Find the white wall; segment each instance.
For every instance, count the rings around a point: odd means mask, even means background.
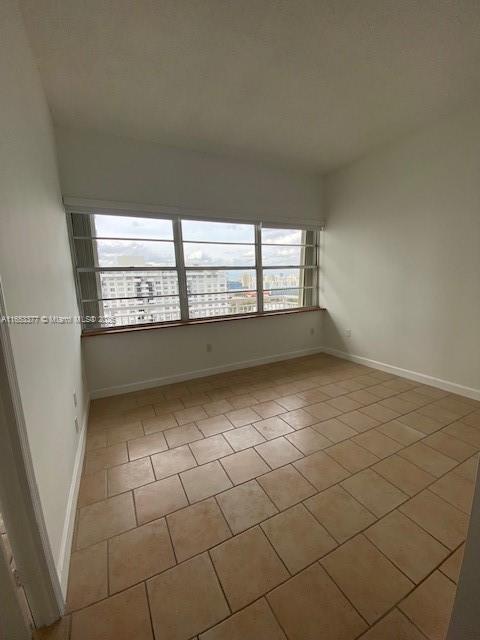
[[[477,109],[450,117],[401,141],[378,150],[351,165],[328,176],[325,183],[327,228],[323,258],[323,301],[330,312],[325,321],[325,339],[328,347],[431,376],[480,391],[480,113]],[[351,339],[344,336],[345,329],[351,329]]]
[[[3,0],[0,4],[0,85],[1,89],[0,192],[0,272],[8,315],[72,315],[77,313],[64,211],[62,207],[57,171],[53,134],[47,107],[37,71],[32,58],[17,5],[14,0]],[[74,427],[75,414],[82,423],[86,400],[83,388],[79,326],[40,325],[11,325],[11,338],[33,463],[53,555],[61,572],[64,551],[68,552],[68,541],[62,540],[79,438]],[[78,397],[78,410],[74,410],[72,394],[76,390]]]
[[[76,130],[60,129],[56,130],[62,192],[64,196],[177,207],[196,210],[213,216],[270,220],[319,221],[321,210],[321,184],[316,176],[288,171],[244,160],[237,160],[221,156],[164,147],[158,144]]]
[[[239,219],[261,219],[275,221],[319,222],[321,218],[321,183],[316,176],[295,173],[255,163],[163,147],[155,144],[77,131],[58,129],[56,133],[63,195],[97,200],[168,206]],[[246,362],[263,361],[274,357],[311,352],[320,346],[320,312],[212,324],[89,337],[83,339],[86,368],[90,388],[94,395],[116,393],[137,388],[139,382],[151,385],[236,366]],[[207,342],[213,345],[212,353],[205,352]]]
[[[94,396],[109,395],[191,378],[197,376],[213,374],[224,370],[264,363],[279,359],[316,352],[319,346],[322,311],[223,322],[89,337],[83,338],[85,360],[90,387]],[[212,344],[212,352],[207,352],[207,344]]]

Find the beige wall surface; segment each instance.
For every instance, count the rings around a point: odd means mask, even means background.
[[[325,182],[327,227],[323,257],[322,299],[329,311],[325,321],[325,345],[331,348],[437,378],[480,391],[480,113],[479,109],[460,113],[391,145],[379,149],[351,165],[328,176]]]
[[[14,0],[4,0],[0,5],[0,83],[1,89],[0,192],[0,273],[8,315],[75,315],[77,311],[65,219],[58,180],[53,134],[48,111],[40,81],[27,41],[19,11]],[[30,325],[11,324],[10,329],[14,357],[35,473],[54,559],[61,571],[65,543],[62,539],[79,438],[74,425],[76,415],[81,425],[84,417],[86,398],[83,387],[79,327],[71,324],[61,326],[41,323]],[[77,392],[78,408],[74,407],[73,392]]]

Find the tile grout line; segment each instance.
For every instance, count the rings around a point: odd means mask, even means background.
[[[213,497],[223,519],[226,523],[231,535],[229,539],[235,537],[235,535],[231,527],[231,526],[226,517],[216,496],[220,494],[217,494],[213,496]],[[211,550],[209,549],[215,547],[211,547],[207,550]]]
[[[171,546],[175,561],[175,563],[174,568],[176,565],[180,564],[178,560],[177,554],[171,533],[167,515],[163,516],[165,523],[167,531]],[[160,572],[160,573],[150,577],[151,578],[161,574],[163,572]],[[169,567],[168,569],[165,569],[165,571],[169,569],[173,567]]]
[[[377,429],[382,426],[396,420],[401,422],[401,418],[406,415],[410,415],[412,413],[417,413],[417,409],[404,414],[400,414],[394,418],[385,422],[381,422],[378,424],[373,426],[368,429],[361,431],[359,431],[347,423],[343,423],[348,427],[356,431],[356,436],[351,436],[339,442],[333,442],[332,445],[333,446],[342,442],[345,440],[349,440],[364,433],[366,433],[374,429]],[[444,429],[448,426],[449,426],[455,422],[461,422],[462,418],[457,418],[452,421],[453,422],[448,422],[438,427],[439,428],[430,433],[426,434],[421,438],[416,442],[419,442],[432,435]],[[313,423],[314,424],[320,424],[329,420],[333,418],[327,418],[322,420],[321,419],[317,422]],[[349,412],[339,413],[335,418],[338,419],[342,422],[341,416],[345,414],[346,413],[351,413]],[[179,448],[179,446],[185,446],[185,444],[189,444],[191,443],[186,443],[182,445],[177,445],[176,447],[170,448],[170,447],[166,450],[173,450],[177,448]],[[112,468],[116,466],[121,466],[124,464],[128,464],[128,462],[126,463],[121,463],[117,465],[113,465],[107,468]],[[404,448],[409,448],[407,447],[412,446],[417,443],[415,442],[408,445],[401,447]],[[128,442],[130,442],[131,441],[126,441],[123,443],[117,443],[120,444],[125,444],[127,449]],[[466,444],[470,444],[470,446],[472,446],[471,444],[462,440],[460,439],[462,438],[456,438]],[[250,423],[250,425],[258,431],[255,427],[255,423]],[[94,450],[95,451],[101,449],[108,448],[106,447],[101,447]],[[277,438],[269,438],[271,439],[267,439],[267,443],[268,442]],[[294,429],[294,433],[298,431],[301,431],[301,427],[300,429]],[[238,427],[232,427],[234,428],[229,430],[229,431],[233,431]],[[471,413],[474,413],[475,409],[474,411],[461,417],[465,417]],[[281,418],[281,414],[277,416],[271,416],[273,417],[277,417]],[[171,430],[171,429],[167,429],[164,431],[168,431]],[[329,439],[328,436],[323,436],[328,439]],[[406,427],[410,426],[407,424],[405,424]],[[177,427],[172,427],[172,429],[176,428],[179,428]],[[433,404],[434,400],[433,402],[427,404]],[[128,455],[128,448],[127,450],[127,457]],[[246,425],[242,425],[244,426],[248,426],[248,424]],[[455,439],[455,436],[451,436],[449,437],[454,437]],[[137,458],[137,460],[139,459],[143,459],[141,458]],[[150,457],[148,456],[142,456],[145,457]],[[425,406],[429,406],[427,405],[422,405]],[[283,437],[281,436],[276,436],[279,437]],[[149,454],[152,455],[156,455],[154,454]],[[85,474],[88,475],[92,475],[90,474]],[[430,416],[426,416],[424,417],[428,417]],[[180,426],[184,426],[186,425],[182,425]],[[390,436],[386,436],[384,437],[388,437]],[[377,403],[372,403],[375,404]],[[369,406],[371,405],[366,405]],[[421,408],[423,407],[418,407]],[[222,433],[221,431],[220,434]],[[207,438],[202,438],[205,439]],[[168,442],[167,445],[168,447]],[[403,443],[398,443],[401,444]],[[328,448],[330,447],[325,447]],[[441,453],[443,452],[438,452]],[[94,473],[96,472],[91,472]]]
[[[456,461],[458,463],[454,467],[443,474],[437,478],[437,476],[434,481],[428,485],[426,486],[430,486],[443,477],[452,471],[465,462],[469,459],[475,456],[471,455],[470,457],[463,461],[462,462]],[[472,410],[463,415],[459,418],[458,417],[453,420],[453,422],[461,421],[465,416],[475,412],[475,409],[472,408]],[[432,398],[434,399],[428,400],[430,401],[424,404],[426,405],[419,405],[422,406],[426,406],[432,404],[434,404],[438,399],[436,398]],[[418,492],[418,493],[413,495],[414,496],[407,496],[407,500],[410,499],[412,499],[415,495],[419,495],[417,494],[422,492],[420,491],[426,490],[424,487],[423,489]],[[387,424],[385,423],[378,423],[380,424],[375,427],[373,427],[367,431],[369,431],[375,429],[383,424]],[[351,437],[346,439],[343,441],[352,439],[358,435],[359,435],[358,431],[357,434],[352,436],[349,436]],[[401,392],[392,394],[393,395],[391,396],[400,395],[403,393],[405,393],[405,391],[399,391]],[[447,426],[447,424],[445,425],[441,426],[435,431],[439,431]],[[279,467],[277,468],[283,468],[289,465],[291,463],[286,463],[288,464],[282,465]],[[438,497],[443,501],[449,504],[448,501],[445,501],[442,496],[436,496]],[[400,451],[403,449],[407,448],[412,445],[408,445],[406,446],[402,446],[402,448],[398,451]],[[318,491],[317,489],[317,493],[314,495],[317,495],[323,491],[327,489],[328,488],[326,488],[321,491]],[[420,440],[422,440],[426,437],[427,437],[432,434],[426,434],[423,439],[422,437]],[[418,408],[418,407],[412,411],[406,413],[411,413],[415,412]],[[355,375],[352,375],[352,380],[356,378],[357,377],[359,377]],[[302,452],[301,454],[301,458],[306,457]],[[353,473],[349,471],[347,472],[351,475],[355,475],[356,474],[351,474]],[[391,456],[387,456],[384,458],[380,458],[383,459],[389,459],[387,458]],[[373,385],[370,386],[377,386],[378,382]],[[401,415],[396,417],[400,417],[403,415],[407,415],[405,414],[399,414]],[[341,484],[339,483],[333,483],[335,484],[330,486],[334,486],[337,484]],[[218,460],[221,464],[221,459],[219,458],[220,459],[215,459]],[[253,526],[257,526],[261,523],[255,523],[257,524]],[[452,554],[456,551],[452,551],[450,555],[454,555]],[[374,463],[375,465],[376,464],[381,460],[378,460],[378,461]],[[296,429],[294,428],[295,431],[300,430],[302,429]],[[247,447],[248,448],[246,449],[251,448],[253,449],[255,447]],[[282,512],[286,510],[285,508],[284,510],[280,510],[280,512]],[[455,395],[453,394],[446,394],[447,396],[450,395]],[[446,559],[444,559],[441,564],[443,564],[443,561],[444,563]],[[333,443],[332,446],[333,446],[338,443]],[[299,472],[302,477],[304,475]],[[213,497],[216,499],[215,493]],[[227,520],[227,525],[230,527]],[[427,533],[428,535],[432,535],[428,532]],[[354,393],[350,391],[349,391],[348,393]],[[241,484],[245,484],[245,482],[243,483],[238,483]],[[254,424],[253,426],[252,424],[253,428],[255,428]],[[459,438],[457,439],[461,441],[461,439]],[[189,448],[191,452],[191,448],[189,446]],[[326,447],[327,451],[329,447]],[[341,394],[344,395],[349,395],[347,394]],[[436,451],[433,447],[431,448]],[[437,452],[439,453],[443,453],[444,452]],[[391,419],[393,420],[396,419],[396,418]],[[387,437],[389,436],[386,436],[384,433],[385,437]],[[294,446],[296,446],[292,444],[294,443],[290,443]],[[446,408],[445,411],[448,411]],[[309,481],[306,478],[307,482]],[[375,404],[377,403],[373,403],[371,404]],[[142,427],[143,429],[143,425],[142,423]],[[394,455],[396,454],[392,454],[390,455]],[[228,473],[227,471],[227,475],[228,477]],[[176,474],[172,474],[172,476],[174,475]],[[261,475],[265,475],[267,474],[263,474]],[[234,486],[238,486],[240,485],[236,485]],[[381,516],[381,518],[385,516]],[[449,424],[451,424],[452,423],[447,423]],[[416,522],[415,525],[416,523],[418,527],[418,525]],[[387,559],[391,562],[388,558]],[[396,377],[393,378],[396,379]],[[372,465],[370,466],[373,466],[373,463]],[[389,481],[387,480],[386,480],[387,482]],[[399,488],[397,487],[396,487],[397,489]],[[354,498],[353,498],[353,499],[357,500]],[[327,402],[329,401],[324,401]],[[315,404],[317,403],[312,403]],[[342,415],[344,414],[339,414]],[[327,439],[328,441],[328,436]],[[128,447],[128,442],[127,445]],[[401,444],[403,443],[398,443]],[[322,450],[324,449],[319,449]],[[232,455],[234,454],[229,454]],[[478,454],[473,454],[476,455]],[[198,465],[201,466],[203,465]],[[257,476],[260,477],[262,476]],[[287,507],[290,508],[292,507]],[[441,566],[440,564],[439,567]],[[416,388],[415,386],[414,388]],[[388,420],[387,422],[389,422]],[[406,426],[408,426],[407,424]],[[470,444],[469,442],[468,444]],[[360,446],[362,446],[361,444]],[[365,448],[364,446],[363,448]],[[444,455],[446,454],[442,454]],[[269,471],[268,473],[270,473]],[[248,482],[247,480],[246,482]],[[393,486],[395,486],[394,484]],[[396,508],[398,508],[397,506]],[[434,537],[433,535],[432,537]],[[449,555],[448,557],[450,557]],[[381,385],[381,382],[380,383]],[[472,406],[473,408],[473,405]],[[367,450],[368,452],[368,449]],[[151,464],[151,461],[150,462]],[[222,466],[223,468],[223,465]],[[298,470],[297,471],[298,473]],[[217,503],[218,505],[218,502]],[[268,537],[267,538],[268,540]],[[172,545],[173,547],[173,544]],[[448,576],[447,577],[448,579]]]
[[[381,518],[390,513],[394,510],[401,507],[404,503],[412,499],[417,496],[422,492],[429,489],[429,487],[436,483],[436,482],[455,470],[458,467],[465,463],[465,462],[478,455],[478,452],[461,462],[455,461],[458,463],[453,467],[440,476],[439,477],[435,477],[434,481],[425,486],[414,494],[406,494],[398,487],[393,483],[386,479],[380,474],[379,474],[385,482],[392,485],[398,490],[405,494],[407,499],[395,507],[391,510],[388,511],[383,515],[379,517]],[[214,496],[219,495],[234,488],[242,485],[257,479],[260,478],[280,469],[282,469],[291,465],[300,473],[307,483],[314,487],[316,489],[315,485],[311,485],[311,483],[301,472],[301,471],[296,468],[292,462],[290,462],[277,468],[265,473],[233,486],[217,494],[211,494]],[[345,468],[345,470],[350,474],[349,477],[334,483],[320,490],[317,489],[317,493],[315,495],[309,496],[309,498],[314,497],[320,493],[327,490],[332,487],[340,484],[346,480],[357,475],[363,471],[367,469],[372,469],[374,465],[378,464],[379,460],[371,465],[362,469],[357,472],[352,473]],[[165,479],[171,478],[177,475],[182,485],[185,494],[185,491],[180,473],[176,473],[156,481],[135,487],[135,489],[141,488],[145,486],[149,486],[150,484],[154,484],[154,482],[158,482]],[[123,495],[127,493],[132,493],[133,495],[134,506],[136,507],[134,496],[134,490],[130,489],[126,491],[115,495],[110,497],[116,497],[120,495]],[[450,506],[457,508],[453,505],[452,505],[441,496],[437,494],[435,494],[437,497]],[[342,485],[342,488],[357,502],[359,502],[358,499],[354,496]],[[196,502],[200,502],[213,496],[206,496],[206,498]],[[82,549],[87,548],[97,543],[92,543],[92,545],[88,545],[86,547],[82,547]],[[326,451],[322,449],[314,453],[325,452]],[[190,506],[197,503],[190,503],[187,496],[187,500]],[[174,513],[182,508],[177,509],[169,513]],[[390,456],[386,456],[388,457],[381,459],[386,461]],[[360,502],[360,504],[368,510],[368,508]],[[372,513],[375,518],[380,519],[376,515]],[[98,504],[98,502],[104,501],[102,500],[91,504]],[[126,529],[123,533],[133,529]],[[154,518],[148,522],[158,519]],[[396,453],[390,455],[398,455]],[[106,500],[110,499],[107,496]],[[79,510],[86,507],[81,507]],[[137,524],[137,526],[143,526],[138,524]],[[338,464],[340,463],[333,460]],[[204,465],[197,465],[200,466],[206,466]],[[408,459],[407,462],[411,462]],[[413,462],[414,466],[417,466]],[[298,501],[302,503],[302,500]],[[461,513],[465,513],[462,510]],[[307,455],[303,457],[308,457]],[[298,461],[293,461],[294,463]],[[210,464],[209,462],[205,464]],[[193,467],[194,469],[198,467]],[[419,466],[418,468],[422,470]],[[146,524],[145,522],[141,524]],[[316,454],[309,454],[314,455]],[[90,506],[92,505],[85,505]],[[298,503],[293,504],[299,504]],[[279,510],[284,511],[285,510]],[[290,505],[293,506],[295,505]],[[184,508],[186,507],[181,507]]]
[[[222,620],[222,621],[230,618],[235,612],[232,611],[231,605],[219,576],[211,552],[211,548],[202,553],[206,553],[215,575],[217,583],[221,591],[225,601],[228,609],[231,614]],[[193,557],[197,557],[202,554],[198,554]],[[215,623],[211,628],[219,623]],[[207,630],[203,630],[202,633]]]
[[[266,540],[268,545],[283,567],[288,575],[288,579],[279,584],[287,583],[289,579],[293,578],[297,574],[293,574],[288,568],[286,564],[280,554],[274,546],[270,539],[268,535],[262,527],[262,523],[259,523],[256,525]],[[269,592],[273,590],[273,588],[269,590]],[[275,514],[273,517],[280,514]],[[253,526],[250,530],[254,528]]]
[[[287,639],[289,638],[289,637],[286,630],[279,619],[278,618],[267,596],[267,594],[261,597],[264,598],[268,608],[270,611],[273,617],[277,623]],[[268,639],[264,639],[262,640],[266,640]]]
[[[182,561],[176,565],[167,568],[158,573],[148,577],[147,579],[141,580],[130,585],[116,592],[112,596],[108,596],[83,607],[81,607],[70,612],[70,615],[72,615],[97,604],[97,603],[106,601],[111,597],[118,595],[127,591],[133,588],[154,578],[161,575],[166,572],[175,568],[175,567],[185,563],[206,553],[209,555],[212,563],[214,565],[210,552],[214,549],[216,549],[229,540],[233,539],[235,535],[239,535],[246,532],[246,531],[250,531],[257,527],[260,529],[262,529],[261,522],[260,522],[234,535],[230,538],[221,542],[220,542],[206,550],[200,552]],[[234,612],[233,611],[233,615],[243,610],[255,602],[259,600],[264,597],[267,598],[268,594],[277,588],[285,584],[297,576],[304,571],[308,569],[317,564],[320,564],[321,568],[326,571],[330,578],[355,610],[357,610],[355,606],[345,594],[338,584],[336,582],[330,575],[326,569],[321,563],[322,559],[327,556],[338,548],[342,546],[343,543],[337,545],[337,547],[331,551],[324,554],[304,567],[300,570],[293,574],[290,573],[287,568],[288,577],[277,585],[268,591],[264,593],[257,598],[253,601],[245,605],[239,609]],[[409,595],[429,577],[436,571],[441,569],[438,568],[452,555],[465,543],[462,542],[459,546],[449,554],[446,558],[442,560],[440,564],[435,567],[426,577],[416,584],[414,582],[414,588],[407,593],[401,600],[385,613],[382,617],[387,614],[393,609]],[[352,540],[356,535],[363,534],[365,529],[360,532],[352,536],[347,540]],[[393,564],[391,560],[380,550],[378,551],[392,564]],[[272,545],[268,537],[263,530],[262,531],[270,545]],[[278,557],[278,552],[272,547],[275,553]],[[223,592],[223,587],[220,580],[220,584]],[[285,566],[281,558],[280,560],[284,566]],[[455,584],[450,578],[449,581]],[[411,583],[414,581],[409,579]],[[265,520],[261,521],[265,523]],[[217,573],[217,579],[219,579]],[[444,576],[447,578],[449,576]]]
[[[286,511],[299,504],[303,504],[307,509],[315,518],[319,523],[322,527],[323,525],[327,531],[333,538],[336,542],[338,542],[335,538],[335,536],[329,531],[327,527],[320,522],[318,520],[313,513],[309,510],[307,505],[303,503],[310,498],[314,497],[319,494],[323,492],[324,491],[320,491],[315,494],[316,495],[311,496],[303,501],[300,501],[291,505],[285,509],[281,510],[279,510],[277,514],[272,515],[265,518],[251,526],[244,529],[236,534],[235,533],[234,535],[232,531],[232,537],[236,537],[235,536],[250,530],[258,526],[261,528],[261,524],[266,521],[275,516],[285,512]],[[424,531],[425,531],[426,534],[430,536],[434,539],[440,544],[446,548],[450,551],[451,551],[435,568],[431,573],[432,573],[436,570],[440,570],[440,566],[464,544],[464,542],[461,542],[455,549],[451,550],[443,543],[434,536],[420,525],[409,517],[408,515],[401,512],[406,517]],[[388,515],[399,509],[403,503],[399,504],[401,505],[398,505],[384,514],[378,518],[375,514],[371,514],[377,519],[375,523],[369,525],[363,529],[358,531],[348,538],[341,543],[338,543],[336,548],[340,547],[347,542],[351,540],[358,535],[364,534],[364,532]],[[134,530],[139,527],[134,527],[130,529],[129,529],[109,538],[106,539],[107,542],[113,538],[133,530]],[[114,594],[115,595],[122,592],[127,590],[137,585],[142,581],[137,582],[139,583],[135,583],[132,585],[130,585],[119,591]],[[216,500],[217,495],[221,495],[221,493],[225,493],[225,491],[218,494],[216,494],[213,496],[208,497],[189,506],[193,506],[195,504],[199,504],[199,503],[209,499],[214,496],[215,500]],[[198,556],[205,552],[206,551],[202,551],[187,559],[177,564],[182,564],[182,562],[186,562],[186,561]],[[149,579],[155,577],[156,575],[160,575],[166,571],[175,567],[170,567],[150,577]],[[90,604],[84,607],[78,608],[80,609],[75,610],[75,612],[88,607],[89,606],[91,606],[97,602],[104,600],[105,599],[102,599]],[[381,549],[378,549],[381,554],[392,564],[394,564],[383,552]],[[215,548],[219,546],[224,542],[226,541],[223,541],[209,548],[208,551]],[[103,541],[101,540],[100,540],[87,547],[83,547],[81,550],[88,548]],[[317,559],[302,570],[302,571],[316,563],[320,561]],[[183,509],[189,507],[183,507],[171,513],[175,513]],[[418,493],[411,497],[414,497],[426,489],[421,489]],[[167,515],[172,515],[170,514],[166,514],[166,515],[159,518],[158,519],[164,518],[167,519]],[[354,496],[351,496],[357,503],[358,501]],[[224,517],[225,519],[225,514],[223,514],[223,509],[222,511],[220,504],[220,510],[221,510]],[[330,552],[329,553],[323,555],[328,555],[334,551],[335,551],[335,549]],[[148,522],[151,522],[157,520],[157,517],[151,521]],[[336,483],[335,485],[331,485],[331,486],[335,486],[341,483]],[[458,464],[458,466],[459,466],[464,463],[463,462]],[[230,526],[227,520],[227,525],[228,525],[230,529]],[[295,577],[293,576],[298,574],[296,574],[289,576],[291,577]],[[419,582],[417,586],[423,582],[423,581]],[[174,549],[173,542],[172,543],[172,548]],[[175,557],[176,557],[175,551],[174,551]],[[326,490],[330,488],[329,486]],[[411,581],[410,577],[408,579]],[[335,584],[337,583],[334,580]],[[143,524],[147,524],[149,523],[145,523]],[[439,497],[443,500],[440,496]],[[347,493],[349,493],[348,490]],[[139,525],[142,526],[144,525]],[[267,538],[268,540],[268,535]],[[282,563],[283,565],[283,560]],[[179,565],[174,565],[177,566]]]
[[[149,615],[150,627],[152,634],[152,640],[156,638],[156,637],[153,620],[152,609],[150,600],[150,596],[147,584],[147,583],[146,579],[143,583],[144,584],[144,588],[146,600],[147,607]]]
[[[438,400],[431,400],[431,398],[428,402],[420,404],[414,409],[413,410],[398,414],[395,418],[391,418],[391,419],[384,422],[380,422],[380,424],[385,424],[385,422],[389,422],[393,420],[401,418],[404,415],[408,415],[408,414],[417,412],[421,409],[432,404],[434,404],[438,402]],[[472,411],[469,411],[459,417],[457,417],[453,420],[442,425],[443,427],[447,425],[460,420],[460,421],[465,417],[475,412],[475,409],[472,409]],[[379,404],[382,400],[383,399],[378,399],[377,401],[372,403],[362,404],[359,409],[356,410],[360,412],[361,412],[370,417],[372,417],[365,413],[362,410],[369,406],[371,406],[375,404]],[[302,407],[304,409],[308,412],[308,411],[309,410],[304,408],[310,406],[314,404],[320,404],[317,402],[308,402],[307,400],[307,404]],[[350,413],[353,411],[340,411],[339,415],[337,416],[343,415],[346,413]],[[401,394],[405,392],[401,392],[396,394],[394,393],[391,397],[393,398],[399,395],[403,395]],[[289,413],[289,411],[288,410],[276,415],[280,416],[284,414]],[[177,427],[171,427],[163,431],[167,431],[171,429],[176,428],[179,426],[185,426],[183,425],[177,425]],[[116,427],[109,427],[102,429],[105,430],[110,430]],[[144,432],[143,424],[142,422],[141,425]],[[429,418],[431,417],[427,415],[425,417]],[[329,402],[330,401],[326,400],[325,403]],[[128,441],[128,437],[125,441],[126,442]],[[348,395],[350,394],[346,394],[344,395]],[[234,426],[234,428],[238,428],[236,427]],[[104,447],[100,447],[98,448],[102,448]],[[345,396],[340,396],[343,397]],[[185,423],[188,424],[190,423]],[[378,426],[380,425],[375,425]]]
[[[397,609],[401,615],[405,616],[408,621],[412,624],[419,633],[421,637],[426,640],[429,640],[417,626],[415,623],[408,618],[404,612],[398,609],[398,605],[396,605],[390,609],[386,612],[372,625],[358,636],[353,640],[360,640],[365,637],[369,633],[371,629],[373,629],[383,620],[391,613]]]
[[[453,459],[451,460],[456,462],[457,464],[443,474],[437,477],[438,476],[431,476],[435,478],[433,482],[430,483],[421,489],[421,490],[414,494],[407,494],[403,491],[396,485],[389,480],[383,477],[381,473],[379,474],[385,482],[387,482],[393,486],[398,490],[399,490],[407,496],[407,500],[409,500],[416,496],[424,490],[425,490],[447,475],[451,472],[455,471],[455,469],[463,464],[468,460],[478,455],[478,451],[474,454],[473,454],[464,460],[460,462]],[[338,464],[344,468],[346,472],[350,474],[349,477],[339,481],[320,490],[318,490],[318,493],[322,493],[321,492],[326,490],[332,486],[339,484],[345,480],[350,479],[348,478],[353,477],[358,474],[367,469],[371,469],[375,471],[374,466],[378,464],[380,462],[386,460],[390,457],[394,455],[399,455],[399,452],[395,452],[395,453],[385,457],[385,458],[380,459],[373,463],[356,472],[352,472],[345,467],[344,467],[334,459],[329,456],[328,457],[333,460],[336,464]],[[261,477],[279,469],[284,468],[289,465],[292,465],[309,484],[311,484],[311,483],[301,472],[294,464],[294,463],[299,461],[299,460],[304,458],[308,458],[310,456],[304,456],[302,453],[302,458],[292,461],[263,474],[252,479],[262,478]],[[134,487],[134,489],[137,489],[145,486],[149,486],[149,485],[162,480],[173,477],[173,476],[178,475],[181,482],[181,478],[180,473],[174,473],[164,478],[159,479],[161,480],[156,480],[152,482],[147,483],[143,485],[139,485],[138,487]],[[327,452],[330,447],[327,447],[308,455],[315,455],[316,453],[323,452],[327,455],[329,454]],[[403,458],[406,461],[420,469],[420,470],[425,471],[422,467],[419,467],[414,463],[407,459]],[[133,491],[132,489],[129,489],[125,491],[110,497],[114,497]],[[251,479],[246,481],[245,481],[236,485],[235,485],[229,489],[236,487],[234,486],[239,486],[246,483],[247,482],[251,481]],[[442,496],[435,494],[445,502],[448,504],[450,504],[449,502],[445,500]],[[205,466],[206,464],[210,464],[211,463],[206,463],[202,465],[197,465],[197,467],[193,467],[194,469],[198,467]],[[406,449],[413,445],[408,445],[402,448]],[[280,438],[275,438],[267,442],[270,442]],[[90,504],[95,504],[99,502],[102,502],[103,500],[95,502]],[[419,440],[416,442],[420,442],[424,439],[423,438]],[[86,507],[81,507],[82,510]],[[245,449],[241,451],[245,451],[247,449]],[[218,459],[219,462],[222,459]],[[108,469],[104,470],[108,472]],[[224,493],[224,491],[223,491],[219,493]],[[356,499],[354,495],[352,497]],[[109,497],[105,498],[109,500]],[[248,447],[251,448],[255,448],[253,447]],[[91,506],[89,505],[84,505],[87,506]],[[356,436],[352,436],[352,438],[354,437]],[[430,436],[426,436],[424,437],[428,437]],[[108,475],[107,473],[107,477],[108,479]],[[182,485],[183,487],[183,483],[182,481]],[[344,441],[341,442],[345,442],[345,439]],[[230,489],[225,490],[226,491]],[[284,436],[279,436],[282,437]],[[341,443],[336,443],[339,444]],[[181,445],[184,446],[186,445]],[[114,467],[109,467],[112,468]],[[212,494],[215,495],[217,494]],[[450,505],[453,506],[455,505]]]

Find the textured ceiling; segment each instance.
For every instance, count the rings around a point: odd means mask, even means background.
[[[480,97],[480,0],[172,0],[21,0],[27,29],[39,66],[54,119],[56,124],[149,140],[172,146],[264,159],[314,171],[325,171],[350,161],[375,146]]]

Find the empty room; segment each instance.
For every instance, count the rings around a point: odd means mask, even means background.
[[[480,435],[480,4],[475,0],[0,0],[0,640],[472,640],[480,638],[480,488],[476,493]]]

